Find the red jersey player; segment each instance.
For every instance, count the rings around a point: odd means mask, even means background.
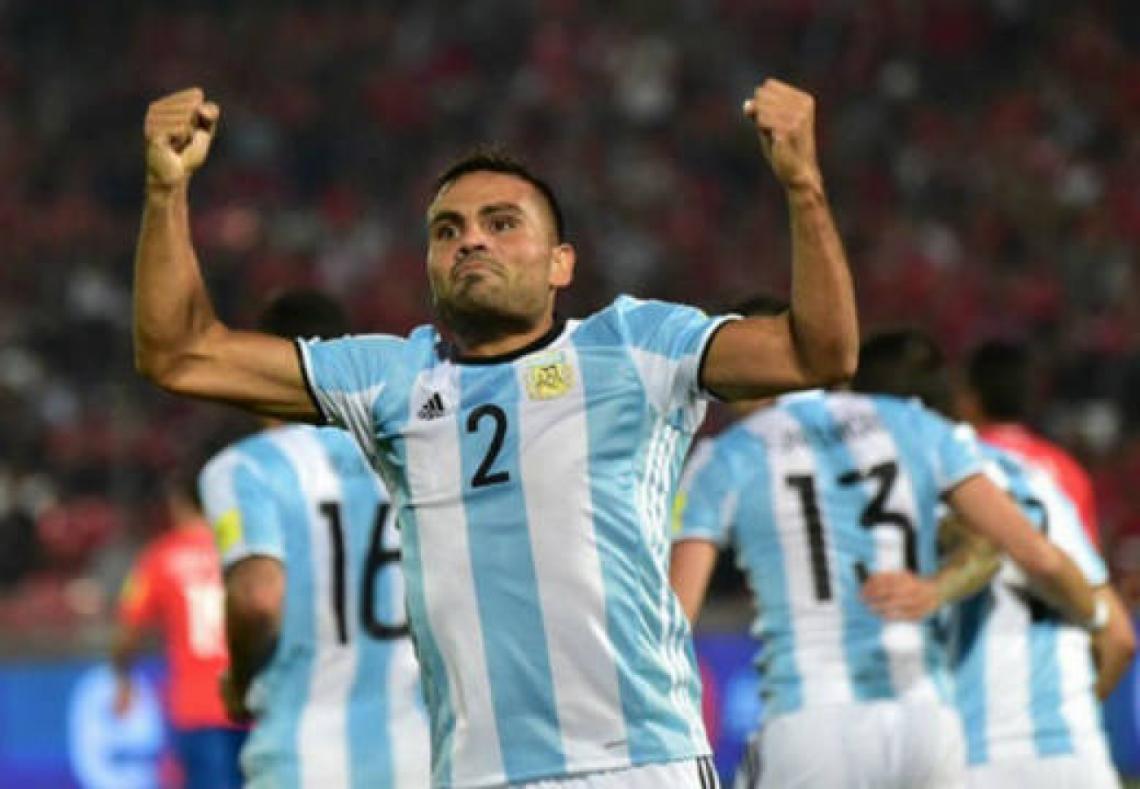
[[[119,609],[119,627],[111,654],[117,680],[116,712],[121,714],[129,708],[133,693],[129,667],[140,652],[144,633],[152,625],[162,630],[169,671],[166,707],[174,734],[174,746],[185,776],[187,789],[240,787],[238,755],[246,733],[229,724],[219,692],[219,678],[228,665],[224,636],[223,590],[221,572],[212,532],[204,521],[188,487],[173,484],[167,489],[165,502],[170,528],[145,548],[124,585]]]

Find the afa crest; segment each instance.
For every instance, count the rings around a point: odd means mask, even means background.
[[[567,361],[563,353],[556,353],[529,364],[525,371],[525,380],[528,396],[533,400],[547,400],[561,397],[573,387],[575,380],[573,367]]]
[[[236,508],[231,508],[219,516],[213,524],[215,538],[219,551],[224,554],[243,539],[242,519],[240,511]]]

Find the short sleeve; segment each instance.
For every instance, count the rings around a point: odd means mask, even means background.
[[[976,434],[972,427],[963,423],[954,423],[923,409],[923,430],[924,442],[932,454],[935,485],[940,494],[945,494],[968,478],[983,472],[984,462]]]
[[[628,343],[642,381],[654,405],[663,413],[689,408],[700,397],[710,396],[700,388],[699,379],[701,364],[709,342],[718,328],[736,316],[711,317],[695,307],[658,301],[644,301],[623,295],[613,304],[623,322]]]
[[[348,429],[371,456],[375,446],[373,419],[373,404],[388,385],[391,376],[401,362],[402,338],[386,335],[357,336],[331,340],[296,340],[305,382],[315,403],[327,423]]]
[[[204,512],[214,534],[223,568],[228,568],[245,558],[252,556],[266,556],[284,560],[284,541],[276,497],[264,473],[251,459],[244,457],[239,449],[231,448],[209,462],[199,476],[199,490]]]
[[[156,576],[157,564],[153,549],[148,549],[142,555],[131,570],[124,582],[120,592],[119,603],[119,618],[121,622],[133,627],[139,627],[155,620],[159,612],[158,596],[159,588],[159,581]]]
[[[737,494],[723,449],[716,440],[704,439],[696,445],[685,468],[674,503],[672,538],[673,542],[692,540],[708,541],[723,547],[730,541],[732,532],[731,524],[735,518],[739,498]]]

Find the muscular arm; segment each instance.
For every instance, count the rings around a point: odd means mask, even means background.
[[[225,583],[225,630],[230,659],[228,687],[224,692],[228,708],[234,717],[243,717],[243,701],[253,679],[272,655],[280,631],[285,585],[285,573],[279,561],[268,557],[255,556],[244,559],[227,572]]]
[[[191,240],[188,195],[190,175],[205,160],[218,118],[217,106],[204,102],[201,90],[193,89],[160,99],[149,107],[146,124],[147,150],[147,184],[135,262],[134,307],[135,364],[141,374],[173,393],[237,404],[258,413],[296,420],[314,421],[319,416],[305,386],[297,354],[289,341],[267,335],[229,330],[217,319],[205,287]]]
[[[669,571],[670,583],[675,592],[690,623],[695,621],[700,612],[710,579],[716,563],[718,549],[715,544],[707,541],[693,539],[675,543],[672,548]]]
[[[1007,554],[1029,575],[1037,592],[1081,623],[1089,621],[1094,613],[1094,595],[1080,570],[1068,555],[1035,530],[1011,498],[984,475],[978,474],[961,483],[948,494],[947,501],[965,528],[991,541]]]
[[[793,389],[833,384],[850,378],[855,372],[859,339],[854,292],[844,249],[830,213],[815,152],[813,99],[808,95],[775,80],[767,80],[744,108],[757,126],[764,151],[786,191],[790,217],[793,260],[792,267],[791,309],[786,316],[749,319],[726,325],[712,340],[701,376],[705,387],[729,400],[765,396]]]

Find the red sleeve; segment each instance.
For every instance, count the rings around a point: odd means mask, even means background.
[[[124,582],[120,593],[119,608],[119,621],[136,628],[154,620],[158,612],[158,594],[157,561],[153,550],[147,550],[140,558]]]
[[[1098,513],[1093,485],[1088,475],[1082,469],[1079,478],[1079,492],[1076,498],[1077,508],[1087,535],[1095,548],[1100,548]]]

